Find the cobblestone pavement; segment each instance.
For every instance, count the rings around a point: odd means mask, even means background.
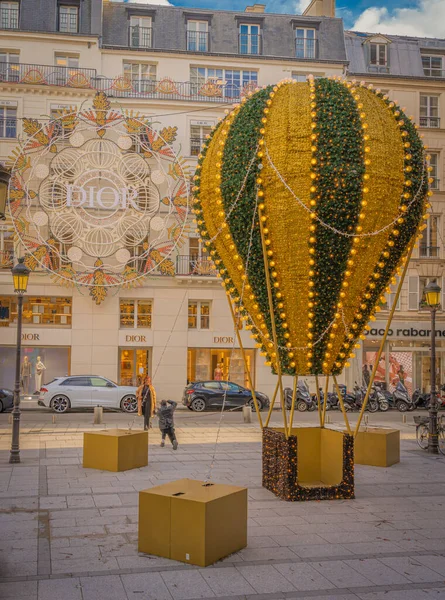
[[[388,469],[356,466],[356,501],[283,503],[261,487],[260,431],[255,423],[243,425],[239,414],[224,419],[211,478],[216,481],[249,487],[249,547],[206,569],[137,553],[137,507],[139,490],[183,477],[203,479],[209,471],[215,444],[219,415],[193,415],[187,411],[178,415],[179,451],[159,447],[159,432],[151,432],[148,467],[121,473],[111,473],[82,468],[82,431],[94,429],[91,414],[59,415],[54,425],[49,414],[23,413],[21,465],[9,465],[10,426],[7,415],[0,415],[0,599],[7,600],[180,600],[204,598],[263,600],[309,598],[313,600],[408,600],[445,599],[445,458],[426,456],[415,444],[412,427],[402,426],[402,462]],[[122,415],[106,414],[104,427],[129,427],[134,419]],[[140,429],[140,420],[133,426]]]

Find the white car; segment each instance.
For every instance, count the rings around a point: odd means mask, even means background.
[[[128,386],[119,386],[105,377],[89,375],[85,376],[72,376],[58,377],[41,387],[38,405],[49,407],[55,412],[64,413],[71,408],[92,408],[96,406],[102,406],[103,408],[118,409],[128,413],[137,412],[136,387]]]

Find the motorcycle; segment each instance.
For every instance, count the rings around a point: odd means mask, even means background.
[[[328,392],[328,396],[327,400],[326,411],[338,409],[340,408],[337,394],[333,392]],[[321,388],[319,388],[320,400],[320,404],[323,410],[324,402],[324,390]],[[312,400],[316,406],[318,404],[318,399],[316,394],[312,394]]]
[[[414,405],[415,409],[424,409],[429,410],[430,402],[430,393],[422,393],[419,388],[414,391],[412,397],[412,401]]]
[[[410,411],[414,410],[415,406],[410,398],[407,390],[405,386],[399,380],[393,393],[393,400],[394,404],[399,411],[402,412]]]
[[[366,394],[367,388],[359,386],[355,381],[354,389],[352,394],[347,393],[344,399],[344,405],[346,411],[357,410],[361,410],[362,405]],[[373,413],[379,411],[379,401],[376,396],[376,391],[374,387],[373,387],[369,396],[366,408],[369,412]]]
[[[373,394],[373,398],[378,404],[378,409],[383,412],[389,411],[390,405],[385,395],[382,390],[378,387],[373,386],[370,393]],[[370,401],[371,399],[371,395],[370,396]]]
[[[301,412],[309,411],[313,411],[316,409],[317,403],[313,401],[306,382],[299,380],[297,386],[295,404],[295,408]],[[292,406],[292,400],[293,392],[291,388],[284,388],[285,405],[286,409],[290,410]]]

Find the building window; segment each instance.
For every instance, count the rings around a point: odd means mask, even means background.
[[[436,190],[440,190],[439,167],[439,152],[430,152],[429,154],[430,156],[429,165],[432,169],[429,174],[429,177],[433,179],[431,184],[431,189]]]
[[[210,302],[198,301],[189,301],[188,306],[188,328],[198,330],[208,330],[210,326]]]
[[[306,82],[307,80],[307,75],[302,73],[300,73],[292,72],[292,79],[298,82]]]
[[[0,105],[0,138],[13,139],[17,137],[17,107],[2,106]]]
[[[152,18],[148,17],[130,16],[129,38],[130,46],[140,48],[152,48]]]
[[[154,91],[156,83],[156,65],[146,63],[124,62],[123,65],[124,77],[131,82],[134,91],[141,93],[152,92]]]
[[[119,348],[119,363],[120,367],[119,382],[120,385],[129,386],[137,386],[144,382],[146,376],[150,374],[150,349],[144,348]]]
[[[381,306],[382,310],[391,310],[393,306],[397,290],[399,285],[400,279],[399,277],[396,277],[396,283],[392,287],[392,292],[386,293],[385,297],[387,302]],[[400,310],[401,304],[401,295],[400,293],[395,310]]]
[[[55,54],[55,65],[56,67],[53,77],[54,84],[64,86],[72,77],[76,75],[79,65],[79,57],[74,55],[70,56],[61,54]]]
[[[19,25],[19,2],[0,1],[0,27],[3,29],[18,29]]]
[[[120,299],[120,328],[151,328],[152,322],[152,300],[134,300]]]
[[[242,54],[257,55],[261,54],[261,30],[259,25],[245,24],[240,24],[239,29],[239,53]]]
[[[19,53],[7,51],[0,51],[0,82],[18,82],[20,78],[20,70],[19,59],[20,57]]]
[[[23,325],[71,327],[72,304],[72,299],[63,297],[31,297],[25,296],[23,304]],[[1,296],[0,301],[0,320],[3,326],[17,325],[17,298],[14,296]]]
[[[187,50],[195,52],[207,52],[209,48],[208,41],[209,38],[208,33],[208,22],[206,21],[189,20],[187,23]]]
[[[71,6],[59,5],[59,31],[67,33],[78,33],[78,14],[79,10],[77,6]]]
[[[0,225],[0,269],[10,269],[13,267],[14,249],[14,230],[12,225],[4,225]]]
[[[316,58],[316,29],[300,28],[296,28],[296,58],[312,59]]]
[[[420,127],[436,128],[440,128],[439,107],[439,96],[433,96],[421,94],[420,97]]]
[[[258,85],[258,71],[236,70],[217,68],[195,67],[190,67],[190,71],[191,93],[198,95],[202,86],[210,82],[221,87],[221,97],[230,98],[240,98],[242,94],[251,89],[255,89]]]
[[[191,125],[190,130],[190,156],[197,156],[200,154],[201,148],[206,139],[206,136],[211,134],[212,127],[207,125]]]
[[[370,43],[370,65],[375,66],[387,66],[388,62],[387,57],[388,49],[388,45],[385,43]]]
[[[57,135],[68,135],[72,130],[72,125],[68,124],[64,126],[61,117],[66,114],[73,114],[77,112],[76,106],[64,105],[51,105],[50,116],[57,132]]]
[[[55,65],[57,66],[71,68],[76,70],[79,66],[79,56],[72,56],[60,54],[55,54]]]
[[[255,385],[255,350],[247,349],[245,351],[246,362],[244,362],[243,355],[240,350],[230,348],[233,344],[230,338],[226,338],[227,348],[188,348],[187,355],[187,383],[198,381],[203,381],[210,382],[206,386],[217,389],[221,381],[229,381],[249,389],[249,377],[246,369],[246,365],[250,375],[251,380]]]
[[[443,56],[422,56],[422,63],[424,75],[428,77],[444,77],[443,64]]]
[[[419,245],[419,256],[422,258],[439,258],[439,216],[433,214],[426,223],[427,227],[423,232],[423,236]]]

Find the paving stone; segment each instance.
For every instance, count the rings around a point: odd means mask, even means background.
[[[38,600],[53,600],[57,599],[64,600],[83,600],[80,581],[78,578],[65,578],[61,579],[40,580],[38,583]]]
[[[335,588],[334,584],[324,577],[314,568],[310,564],[304,563],[298,563],[296,564],[292,564],[276,565],[276,569],[289,581],[290,581],[297,590],[305,591],[330,589]]]
[[[314,568],[337,587],[342,588],[357,587],[362,586],[364,587],[372,585],[371,581],[360,574],[356,570],[352,568],[343,561],[325,561],[323,562],[315,562],[311,563]]]
[[[234,595],[244,596],[250,594],[255,594],[255,590],[240,573],[236,568],[208,568],[201,571],[203,577],[216,596],[236,596]]]
[[[127,596],[120,577],[116,575],[112,575],[108,576],[101,576],[81,577],[80,580],[82,592],[82,600],[127,600]]]
[[[172,597],[160,574],[158,573],[145,573],[141,574],[122,575],[121,578],[128,600],[171,600]]]
[[[409,581],[417,583],[426,582],[433,582],[445,580],[445,573],[440,574],[436,571],[434,571],[417,560],[417,558],[403,557],[391,557],[389,558],[380,558],[381,562],[405,576]]]
[[[385,585],[404,584],[409,583],[410,580],[396,571],[384,565],[381,560],[373,559],[360,559],[358,560],[345,560],[344,563],[348,565],[377,585]]]
[[[259,594],[268,594],[280,592],[288,592],[295,591],[296,588],[273,566],[269,565],[259,565],[257,566],[237,566],[238,570]]]
[[[184,570],[180,571],[167,571],[160,573],[170,593],[174,600],[183,600],[199,598],[210,598],[216,596],[205,580],[200,571],[196,570]]]
[[[37,600],[37,581],[20,581],[18,582],[14,582],[0,583],[0,598],[3,600],[27,600],[33,598]],[[1,571],[2,575],[4,576],[3,572]]]

